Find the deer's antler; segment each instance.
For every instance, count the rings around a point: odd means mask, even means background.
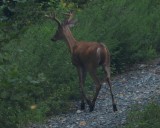
[[[55,13],[50,13],[48,16],[46,13],[45,17],[49,18],[57,22],[59,26],[60,24],[61,26],[61,24],[60,20],[56,17]]]
[[[73,11],[68,12],[70,13],[62,13],[67,16],[67,17],[66,21],[69,22],[73,20],[74,15]]]

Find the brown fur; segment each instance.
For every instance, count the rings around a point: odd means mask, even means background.
[[[95,102],[102,85],[99,80],[96,73],[96,70],[98,66],[102,66],[106,75],[106,78],[105,78],[109,85],[110,89],[111,96],[112,100],[113,108],[114,111],[118,111],[117,110],[113,95],[112,90],[110,79],[110,55],[109,51],[104,44],[99,43],[95,42],[78,42],[73,36],[71,32],[69,27],[71,22],[72,22],[70,17],[69,16],[69,20],[65,20],[61,25],[58,19],[54,20],[58,23],[58,29],[56,33],[52,39],[52,41],[63,40],[65,41],[68,47],[72,57],[72,62],[76,67],[78,72],[80,89],[81,95],[81,109],[84,109],[85,107],[85,100],[89,106],[91,112],[92,111],[93,111],[95,106]],[[96,92],[92,100],[89,100],[84,92],[84,85],[87,71],[90,75],[94,81],[96,85]],[[74,16],[71,13],[72,17]]]

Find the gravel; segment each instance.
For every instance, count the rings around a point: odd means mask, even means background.
[[[149,64],[142,64],[137,67],[137,70],[131,71],[128,72],[121,75],[119,75],[113,78],[112,82],[114,95],[117,103],[118,112],[113,112],[112,108],[112,104],[109,90],[108,85],[103,85],[96,102],[95,110],[93,112],[89,112],[88,107],[87,105],[85,111],[78,110],[74,112],[66,114],[62,114],[49,119],[43,124],[33,124],[27,128],[118,128],[124,125],[126,121],[126,114],[131,108],[134,104],[138,104],[143,105],[157,98],[157,96],[160,97],[160,65],[158,64],[153,65]]]

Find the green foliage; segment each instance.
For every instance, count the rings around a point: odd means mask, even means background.
[[[0,97],[0,127],[22,127],[22,124],[27,123],[30,121],[39,121],[48,116],[66,112],[72,105],[72,101],[79,99],[79,95],[78,76],[75,68],[71,63],[71,58],[67,48],[64,42],[51,42],[50,39],[57,29],[57,25],[52,21],[44,19],[44,15],[43,11],[47,9],[43,7],[46,3],[42,0],[45,3],[38,4],[40,3],[33,4],[33,0],[27,3],[17,3],[15,9],[17,14],[9,21],[0,23],[0,24],[3,29],[0,29],[0,89],[1,92]],[[76,18],[78,18],[78,22],[75,28],[72,29],[74,35],[78,40],[91,41],[104,42],[111,52],[112,58],[112,70],[114,73],[123,71],[128,65],[138,62],[150,59],[156,56],[157,52],[160,48],[160,30],[159,1],[144,0],[140,1],[136,0],[135,1],[123,0],[119,1],[115,0],[95,0],[90,2],[83,11],[78,11]],[[58,17],[62,18],[61,12],[76,8],[75,4],[63,1],[50,0],[51,6],[47,10],[52,10],[52,4],[58,14]],[[91,80],[88,76],[86,83],[86,91],[93,89]]]
[[[159,1],[143,0],[142,1],[136,0],[132,1],[126,0],[116,1],[118,0],[106,1],[98,1],[94,0],[87,9],[80,14],[78,18],[79,20],[79,25],[76,31],[76,34],[79,39],[82,40],[94,41],[103,42],[107,45],[110,50],[112,57],[112,65],[115,70],[119,72],[127,66],[135,63],[150,59],[156,56],[156,53],[159,49],[160,34],[159,30],[160,25],[159,6],[160,6]],[[84,32],[79,32],[81,28]]]
[[[159,105],[155,103],[152,103],[148,105],[142,110],[138,110],[140,109],[137,107],[129,113],[126,126],[123,128],[159,128],[160,124],[160,105]]]
[[[0,71],[0,89],[1,93],[0,97],[1,103],[0,115],[2,115],[1,119],[0,126],[5,127],[15,127],[19,126],[22,122],[26,122],[26,124],[29,120],[40,121],[45,117],[51,115],[66,112],[72,104],[71,101],[79,99],[79,93],[78,89],[76,73],[70,61],[70,57],[68,51],[63,43],[55,44],[50,41],[51,34],[53,31],[53,27],[50,22],[46,22],[39,25],[34,25],[23,34],[20,38],[12,40],[3,50],[8,52],[1,53],[1,56],[4,61],[1,62]],[[32,109],[31,110],[32,106],[36,106],[36,108]]]

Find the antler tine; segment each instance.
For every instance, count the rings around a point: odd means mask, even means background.
[[[68,12],[70,13],[63,13],[63,14],[68,16],[67,22],[68,21],[69,22],[73,19],[73,15],[74,15],[72,11]]]
[[[55,13],[50,14],[54,17],[52,18],[58,23],[59,27],[61,24],[60,20],[57,18]]]
[[[60,21],[56,16],[54,12],[50,13],[48,16],[47,14],[45,15],[46,17],[56,21],[58,24],[59,25],[61,25],[61,22]]]

